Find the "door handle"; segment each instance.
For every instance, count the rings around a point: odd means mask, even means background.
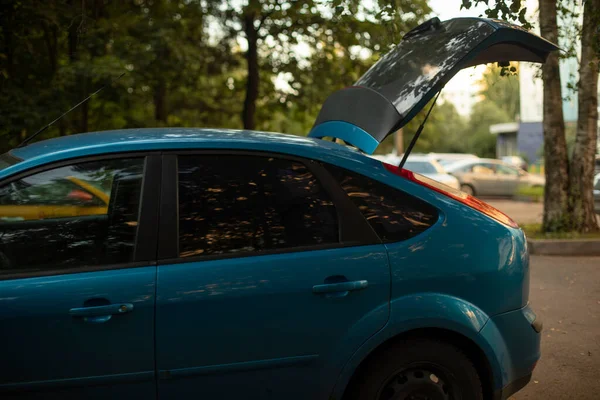
[[[133,311],[133,304],[129,303],[119,303],[117,304],[112,304],[100,306],[73,308],[69,310],[69,314],[74,317],[91,317],[108,316],[127,313]]]
[[[338,293],[345,295],[349,292],[363,289],[368,286],[368,280],[359,280],[357,281],[352,281],[342,282],[327,284],[313,285],[313,293],[317,294]]]

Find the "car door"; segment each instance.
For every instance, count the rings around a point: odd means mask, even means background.
[[[46,167],[9,178],[0,184],[0,321],[2,327],[0,389],[0,398],[64,399],[155,398],[154,347],[154,310],[156,271],[156,229],[160,183],[160,157],[135,154],[81,160]],[[95,188],[87,191],[80,187],[65,189],[64,180],[73,175]],[[103,192],[109,203],[103,205],[90,196],[90,191]],[[38,210],[60,210],[60,212],[32,213],[32,207]]]
[[[475,193],[478,195],[495,195],[499,193],[497,186],[497,178],[495,170],[495,165],[490,163],[474,163],[468,175],[475,189]]]
[[[506,165],[498,164],[496,167],[498,183],[498,190],[502,192],[498,194],[506,196],[512,196],[516,194],[519,186],[520,180],[520,176],[519,171],[515,168]]]
[[[292,157],[259,153],[200,154],[165,155],[161,212],[156,322],[157,369],[159,374],[158,391],[159,399],[216,398],[279,399],[327,399],[343,365],[362,342],[384,326],[388,318],[390,271],[384,246],[357,209],[325,170],[316,163]]]

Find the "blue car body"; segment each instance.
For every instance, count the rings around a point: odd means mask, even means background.
[[[337,120],[341,111],[324,108],[309,138],[262,132],[179,128],[141,129],[88,133],[48,140],[17,148],[3,156],[6,165],[0,172],[0,198],[27,177],[75,164],[132,158],[143,164],[139,218],[134,224],[135,244],[130,261],[63,270],[60,264],[48,269],[0,272],[0,323],[2,327],[0,398],[235,398],[342,399],[350,381],[368,357],[398,338],[423,337],[449,342],[462,350],[476,366],[487,396],[504,399],[527,383],[540,354],[540,323],[529,306],[529,261],[525,236],[517,226],[499,220],[492,214],[445,192],[401,175],[363,153],[371,153],[383,138],[350,117]],[[343,222],[340,242],[290,250],[207,256],[200,253],[184,259],[179,248],[178,214],[182,209],[178,199],[178,169],[189,154],[230,160],[258,154],[270,160],[280,158],[306,165],[331,194]],[[377,236],[340,188],[329,169],[350,171],[426,207],[433,219],[403,239],[385,240]],[[427,93],[399,112],[396,127],[432,97]],[[353,143],[358,149],[320,139],[328,135]],[[525,33],[511,28],[506,40],[514,41]],[[508,27],[487,21],[492,33]],[[20,231],[3,234],[7,244]],[[382,119],[396,112],[388,106]],[[50,231],[47,245],[56,248]],[[342,104],[355,95],[342,94]],[[31,258],[43,249],[30,248]],[[120,246],[115,258],[129,249]],[[98,216],[83,216],[96,224]],[[86,240],[68,246],[86,246]],[[67,196],[82,196],[78,189]],[[1,223],[22,223],[8,218]],[[52,227],[58,231],[66,227],[57,224]],[[133,174],[126,172],[122,182]],[[206,188],[216,193],[222,189]]]

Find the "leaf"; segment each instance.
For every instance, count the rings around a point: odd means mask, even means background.
[[[529,24],[526,17],[527,8],[525,6],[519,13],[518,18],[519,22],[524,25]]]

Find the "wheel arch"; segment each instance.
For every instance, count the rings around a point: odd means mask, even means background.
[[[354,370],[350,378],[347,382],[342,393],[341,399],[347,399],[346,391],[352,385],[353,381],[359,377],[363,371],[365,366],[374,358],[398,342],[414,339],[428,339],[440,341],[453,345],[461,350],[473,363],[480,377],[483,390],[484,398],[492,398],[494,390],[494,378],[493,369],[485,353],[478,344],[466,336],[453,330],[435,327],[428,327],[424,328],[417,328],[403,332],[389,338],[380,344],[367,354]]]
[[[468,354],[480,373],[485,393],[496,390],[503,385],[507,367],[510,362],[502,337],[492,324],[492,335],[484,336],[479,333],[491,322],[489,316],[476,306],[462,299],[440,293],[417,293],[401,297],[392,300],[390,318],[385,327],[372,336],[357,349],[347,361],[338,376],[337,382],[330,393],[330,400],[342,398],[352,378],[357,377],[357,372],[367,359],[396,341],[421,335],[440,341],[449,341]]]

